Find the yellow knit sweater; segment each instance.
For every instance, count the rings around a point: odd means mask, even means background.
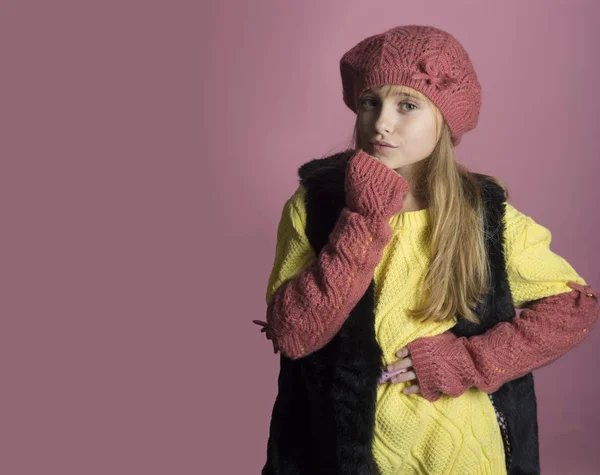
[[[435,402],[429,402],[418,394],[406,395],[401,392],[407,385],[386,383],[378,385],[373,450],[379,473],[384,475],[433,474],[481,474],[506,475],[503,444],[494,409],[487,394],[473,387],[457,398],[444,395]],[[417,305],[417,293],[430,261],[426,238],[429,210],[398,213],[389,220],[393,234],[374,273],[375,289],[375,316],[376,336],[387,365],[397,360],[395,353],[413,340],[442,333],[454,326],[456,320],[439,323],[418,323],[408,317],[406,310]],[[550,250],[551,232],[506,202],[505,226],[505,247],[508,277],[515,307],[519,308],[529,301],[573,290],[565,284],[570,280],[584,285],[588,285],[563,258]],[[266,295],[267,305],[281,283],[295,276],[316,257],[305,235],[306,213],[304,203],[305,187],[300,185],[292,196],[285,204],[277,232],[276,253]]]

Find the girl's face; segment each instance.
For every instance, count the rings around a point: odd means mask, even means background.
[[[387,85],[369,89],[364,92],[359,102],[357,122],[357,134],[359,146],[367,153],[378,158],[385,164],[404,176],[410,176],[410,165],[427,158],[433,151],[442,132],[441,121],[442,117],[436,106],[414,89],[404,86],[391,86]],[[393,147],[376,148],[373,143],[377,141],[386,142]]]

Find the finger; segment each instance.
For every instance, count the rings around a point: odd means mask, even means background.
[[[403,393],[408,394],[414,394],[420,392],[420,390],[419,386],[415,384],[408,387],[403,390]]]
[[[406,373],[402,373],[396,376],[391,380],[393,384],[403,383],[414,380],[416,379],[416,375],[414,371],[407,371]]]
[[[405,358],[401,359],[391,364],[387,367],[388,372],[394,372],[399,370],[402,369],[408,368],[412,366],[412,360],[409,356]]]
[[[396,356],[400,357],[398,358],[404,358],[402,357],[408,356],[409,352],[408,348],[406,347],[402,347],[397,351]]]

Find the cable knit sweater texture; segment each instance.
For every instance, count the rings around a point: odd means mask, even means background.
[[[305,190],[301,184],[284,206],[277,234],[276,254],[267,289],[267,337],[273,341],[274,349],[292,358],[299,358],[322,347],[333,338],[374,277],[375,283],[375,315],[376,335],[387,365],[397,360],[396,350],[408,345],[422,394],[403,395],[404,385],[380,384],[377,391],[376,423],[373,450],[380,474],[421,473],[426,465],[430,473],[505,473],[503,445],[494,410],[486,392],[492,392],[502,384],[556,359],[581,341],[595,324],[598,314],[597,295],[564,259],[550,250],[551,233],[506,202],[505,247],[508,275],[515,307],[527,307],[513,322],[500,324],[479,337],[458,338],[448,331],[457,321],[418,323],[408,317],[405,310],[417,304],[418,289],[429,263],[427,244],[428,210],[399,213],[408,184],[394,172],[364,153],[359,153],[350,161],[346,182],[347,204],[321,253],[316,257],[304,233],[306,221],[304,202]]]
[[[393,170],[361,151],[349,162],[345,184],[347,205],[343,210],[329,238],[329,242],[315,259],[290,280],[286,281],[267,307],[267,336],[273,340],[275,351],[280,350],[287,356],[294,359],[318,350],[334,337],[371,282],[375,268],[381,260],[383,250],[391,238],[392,233],[388,222],[391,216],[399,212],[404,204],[402,198],[409,190],[409,184]],[[300,249],[302,263],[311,248],[302,228],[295,228],[289,219],[296,210],[303,214],[299,217],[305,222],[302,197],[298,192],[286,206],[278,234],[279,247],[276,260],[289,259]],[[289,236],[291,230],[295,235]]]

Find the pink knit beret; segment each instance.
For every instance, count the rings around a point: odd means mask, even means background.
[[[472,64],[466,51],[452,35],[440,29],[431,26],[410,25],[396,27],[363,40],[343,55],[340,65],[344,102],[353,112],[357,113],[360,95],[368,88],[386,85],[404,85],[416,89],[428,97],[439,109],[450,129],[454,146],[459,144],[464,133],[476,127],[481,106],[481,88]]]

